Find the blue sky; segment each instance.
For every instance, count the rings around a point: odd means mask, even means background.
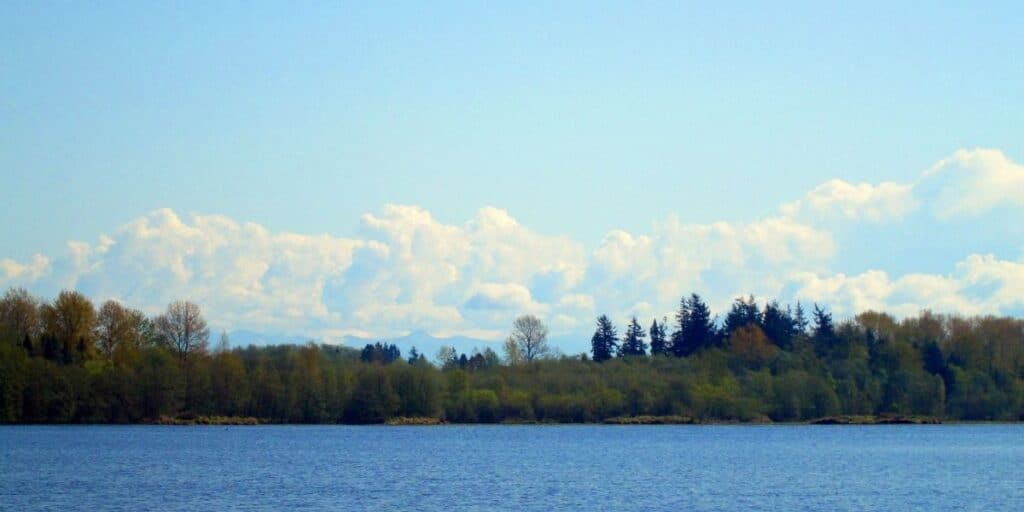
[[[317,334],[403,332],[414,329],[496,336],[517,309],[536,310],[572,332],[588,330],[594,311],[659,316],[673,301],[650,296],[655,289],[700,290],[722,304],[741,291],[837,302],[839,311],[865,305],[1013,313],[1024,305],[992,294],[1021,295],[1015,266],[1022,262],[1020,164],[1023,160],[1024,10],[1015,3],[827,6],[814,2],[781,5],[681,6],[674,3],[445,4],[311,5],[244,3],[186,7],[129,3],[98,6],[7,2],[0,6],[0,214],[0,285],[24,286],[44,295],[67,285],[155,310],[166,302],[160,279],[181,279],[181,286],[164,286],[204,302],[214,323]],[[958,281],[958,298],[989,289],[982,301],[903,301],[897,289],[871,299],[808,281],[869,276],[875,270],[893,282],[917,274]],[[781,218],[816,232],[814,242],[788,264],[732,255],[736,233]],[[606,256],[620,234],[651,238],[663,271],[643,286],[615,280]],[[896,215],[890,207],[876,220],[825,212],[840,200],[876,201],[879,189],[817,188],[833,179],[850,185],[923,184],[894,196],[920,205]],[[514,220],[524,233],[492,236],[539,243],[544,258],[504,255],[480,226],[504,216]],[[328,244],[313,267],[282,268],[285,233]],[[411,233],[410,258],[438,262],[427,274],[455,270],[447,283],[426,283],[412,266],[395,263],[403,233]],[[213,246],[174,244],[168,231],[141,238],[140,223],[174,230],[173,218]],[[1001,287],[968,282],[971,255],[988,269],[1010,267]],[[268,251],[263,261],[231,287],[217,280],[258,249]],[[940,214],[963,183],[978,185],[977,206]],[[274,278],[300,292],[291,303],[263,298]],[[733,226],[716,246],[692,229]],[[272,241],[254,248],[246,224],[258,225]],[[680,250],[700,266],[668,271]],[[836,193],[815,208],[805,207],[813,190]],[[803,214],[786,216],[780,208],[803,198]],[[255,320],[291,307],[287,322]],[[447,248],[443,256],[419,245],[426,238]],[[410,225],[438,227],[440,234],[427,236]],[[822,232],[833,250],[811,255],[822,247]],[[936,165],[939,178],[921,178]]]

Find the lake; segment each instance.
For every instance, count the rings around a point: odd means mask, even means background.
[[[146,426],[0,426],[0,510],[399,510],[1024,510],[1024,425],[938,425],[934,426],[443,426],[439,427],[335,426],[185,427]]]

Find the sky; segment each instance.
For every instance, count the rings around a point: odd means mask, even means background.
[[[827,304],[841,319],[871,308],[908,316],[924,309],[963,314],[1024,314],[1024,68],[1024,8],[1012,2],[928,5],[785,3],[700,6],[642,2],[310,4],[249,2],[194,5],[3,2],[0,6],[0,209],[0,287],[21,286],[46,298],[67,287],[157,313],[172,299],[194,300],[216,327],[339,339],[342,335],[395,336],[412,331],[500,340],[517,314],[538,313],[560,337],[587,337],[597,314],[607,313],[621,325],[633,314],[644,320],[671,314],[683,293],[700,292],[719,313],[739,294]]]

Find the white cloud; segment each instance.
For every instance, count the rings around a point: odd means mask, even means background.
[[[841,221],[850,222],[865,221],[876,223],[901,219],[920,209],[923,204],[936,218],[973,217],[998,207],[1024,207],[1024,165],[1012,161],[1000,150],[979,148],[975,149],[961,149],[927,169],[918,181],[911,183],[883,182],[876,184],[864,183],[854,184],[838,179],[831,179],[819,185],[796,201],[783,205],[781,211],[786,218],[802,219],[806,222]]]
[[[494,310],[511,310],[526,313],[533,313],[542,312],[548,308],[534,301],[529,290],[525,285],[514,283],[481,283],[472,286],[469,291],[470,297],[463,305],[469,309]]]
[[[736,296],[751,293],[774,295],[781,292],[789,276],[802,269],[823,269],[835,250],[830,233],[786,218],[769,218],[747,223],[686,224],[673,217],[655,224],[649,235],[636,235],[621,231],[612,231],[593,253],[591,278],[586,284],[597,297],[598,309],[619,318],[633,315],[656,316],[670,315],[683,293],[704,290],[713,305],[724,307]]]
[[[871,309],[888,311],[901,316],[912,315],[926,309],[943,312],[954,312],[964,314],[989,314],[1024,309],[1024,261],[1018,262],[1000,260],[991,255],[974,254],[955,264],[955,271],[948,275],[910,274],[893,279],[884,271],[872,270],[853,276],[839,274],[824,277],[812,274],[799,275],[800,288],[796,294],[798,298],[829,304],[836,311],[848,315]]]
[[[347,273],[344,284],[328,291],[328,304],[332,310],[351,312],[355,320],[377,331],[436,329],[451,331],[459,329],[505,329],[515,315],[520,313],[557,314],[557,298],[577,286],[585,273],[587,262],[582,245],[565,237],[543,235],[522,226],[504,210],[483,207],[470,222],[460,226],[444,224],[435,219],[424,209],[413,206],[388,205],[378,214],[366,214],[363,219],[364,236],[388,248],[385,257],[361,260]]]
[[[0,281],[10,283],[13,285],[19,283],[31,283],[40,279],[50,270],[50,259],[40,254],[36,254],[29,262],[23,264],[11,259],[0,259]]]
[[[808,214],[819,220],[837,219],[848,220],[864,220],[872,222],[880,222],[901,218],[918,207],[918,201],[912,196],[913,185],[891,182],[854,184],[838,179],[832,179],[810,190],[803,199],[784,206],[782,211],[789,217],[796,217],[802,214]]]
[[[949,157],[940,161],[927,171],[919,188],[929,189],[934,195],[933,210],[936,216],[943,219],[961,215],[973,216],[997,207],[1003,206],[1024,207],[1024,166],[1010,160],[1000,151],[993,149],[974,149],[972,150],[959,150]]]
[[[100,301],[112,297],[156,314],[171,300],[188,299],[199,303],[214,324],[231,328],[262,329],[328,337],[354,333],[387,336],[420,329],[438,333],[497,333],[505,330],[516,313],[556,314],[577,310],[577,304],[562,299],[582,280],[587,262],[583,246],[564,237],[542,235],[520,225],[507,212],[493,208],[482,209],[473,220],[461,226],[441,223],[420,207],[388,204],[378,213],[364,215],[361,238],[271,232],[264,227],[215,215],[195,215],[185,219],[165,208],[131,221],[93,244],[70,242],[64,255],[52,261],[41,255],[26,263],[0,260],[0,285],[24,284],[38,290],[54,291],[64,287],[76,287]]]
[[[996,207],[1024,207],[1024,169],[995,150],[960,151],[936,164],[915,183],[854,184],[830,179],[783,209],[780,215],[743,222],[686,223],[674,215],[653,224],[648,233],[611,230],[591,252],[570,238],[543,234],[524,226],[503,209],[485,207],[461,225],[441,222],[423,207],[387,204],[379,211],[364,215],[358,237],[272,232],[262,226],[215,215],[183,216],[164,208],[134,220],[91,243],[69,242],[63,255],[38,255],[24,262],[0,259],[0,286],[19,285],[49,295],[63,287],[76,287],[99,300],[116,298],[154,314],[172,300],[189,299],[200,304],[215,327],[273,331],[335,339],[346,334],[393,336],[421,329],[437,335],[467,335],[501,340],[515,315],[532,312],[547,319],[554,335],[590,330],[595,314],[606,313],[620,323],[636,314],[644,321],[672,313],[683,293],[700,292],[721,313],[737,295],[824,302],[844,316],[866,309],[884,309],[904,316],[926,308],[970,314],[1024,311],[1024,262],[1001,259],[992,254],[969,254],[947,263],[948,274],[892,274],[884,268],[836,272],[832,267],[847,248],[867,242],[888,251],[899,251],[900,239],[856,238],[856,231],[837,229],[838,223],[874,225],[912,215],[974,216]],[[915,236],[949,236],[941,230],[915,232]]]
[[[893,285],[884,271],[870,270],[855,276],[847,276],[841,273],[823,277],[810,273],[801,274],[795,277],[800,286],[796,296],[804,300],[827,304],[834,310],[843,313],[851,313],[867,310],[878,310],[884,308],[886,298],[892,293]]]

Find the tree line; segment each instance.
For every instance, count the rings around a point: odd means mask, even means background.
[[[561,355],[549,345],[545,323],[534,315],[517,317],[499,355],[491,347],[462,354],[443,346],[432,361],[414,348],[403,356],[398,347],[383,341],[359,349],[321,344],[232,347],[224,333],[212,348],[209,329],[198,305],[185,301],[170,303],[162,314],[151,317],[111,300],[98,306],[76,291],[64,291],[48,303],[14,287],[0,299],[0,423],[131,423],[195,415],[251,417],[270,422],[317,423],[377,423],[400,417],[434,418],[451,422],[593,422],[628,416],[677,416],[702,421],[801,421],[833,415],[922,415],[951,420],[1024,421],[1024,320],[1006,317],[965,317],[924,312],[901,320],[881,312],[868,311],[838,323],[817,303],[807,314],[799,302],[794,309],[771,300],[760,306],[753,297],[739,299],[719,318],[696,293],[683,298],[673,319],[653,319],[646,328],[636,317],[627,320],[621,333],[608,315],[597,317],[589,354]]]

